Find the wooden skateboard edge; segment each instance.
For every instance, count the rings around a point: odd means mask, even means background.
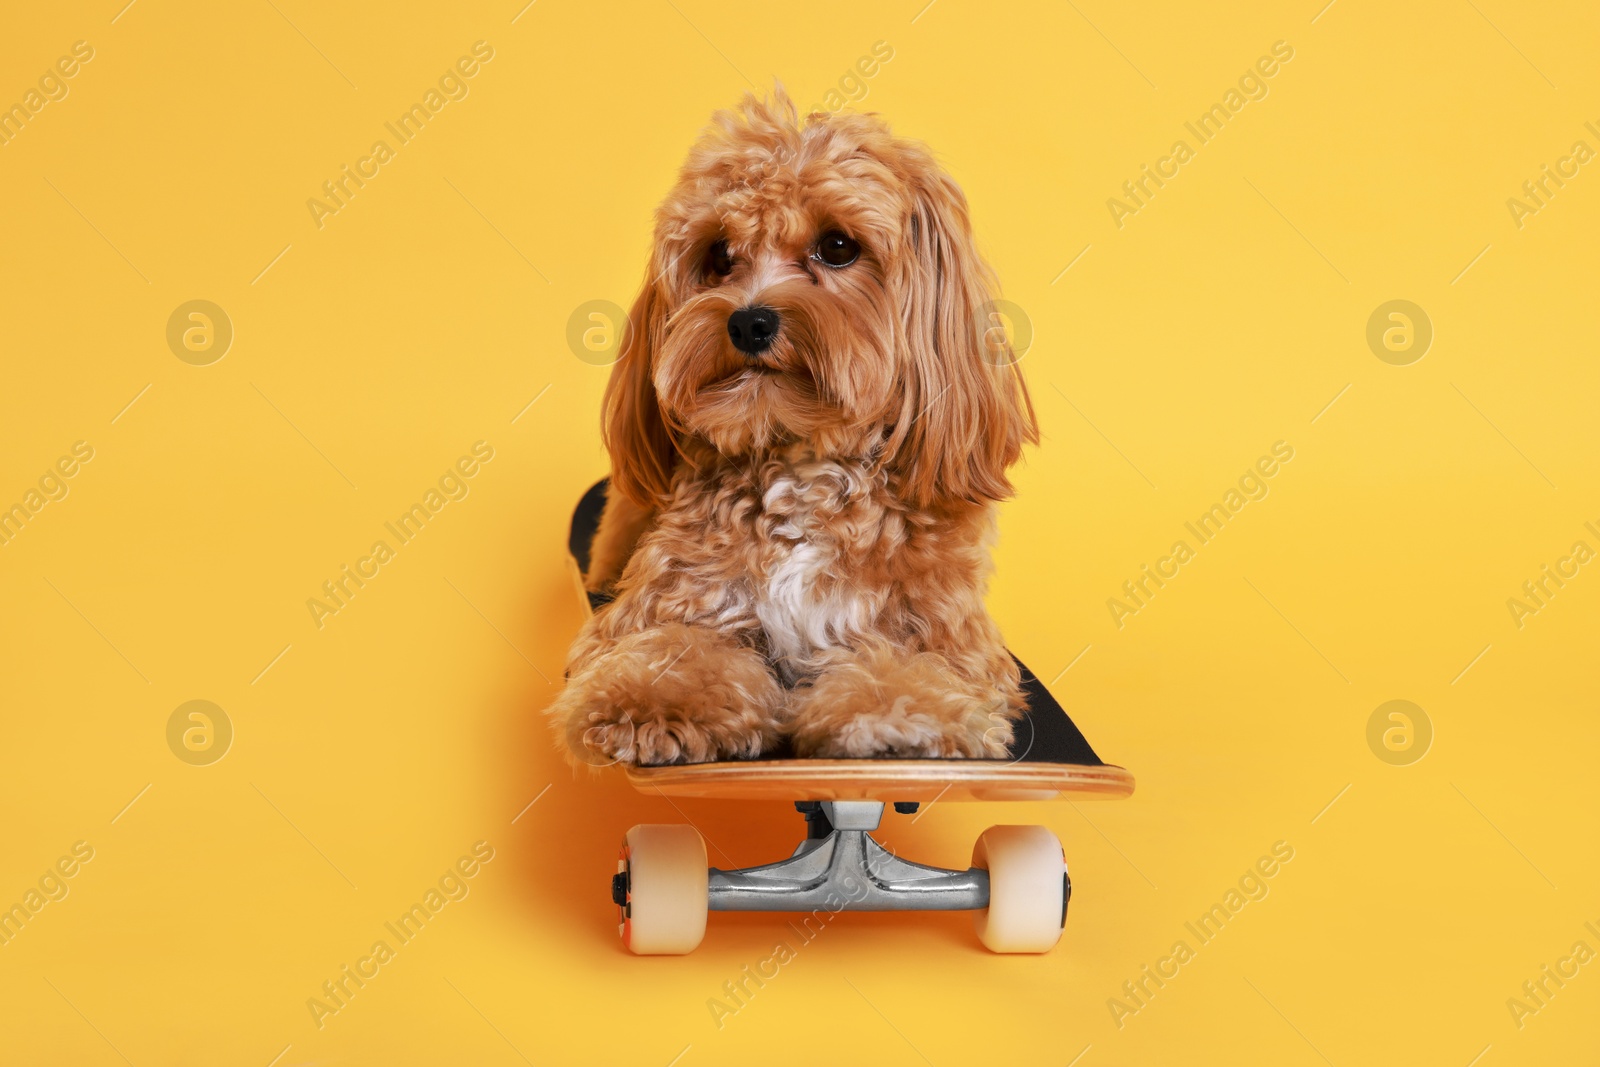
[[[1122,767],[1106,764],[1093,765],[1028,763],[998,764],[990,761],[838,759],[790,759],[624,768],[628,780],[637,790],[671,796],[716,799],[782,800],[983,801],[1038,801],[1071,798],[1119,799],[1131,795],[1136,785],[1132,774]]]

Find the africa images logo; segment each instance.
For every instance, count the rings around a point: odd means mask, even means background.
[[[494,847],[484,839],[473,844],[470,855],[462,855],[415,901],[393,921],[383,923],[389,938],[375,939],[368,953],[357,958],[353,965],[344,963],[336,975],[322,984],[320,994],[307,998],[306,1006],[318,1030],[324,1029],[327,1019],[340,1013],[369,982],[377,978],[387,964],[396,958],[399,949],[411,943],[450,903],[465,900],[471,892],[471,882],[496,855]]]
[[[339,573],[322,584],[323,599],[315,596],[307,598],[306,605],[314,626],[321,631],[327,618],[336,615],[348,605],[368,582],[378,577],[383,567],[397,557],[398,548],[411,544],[450,502],[464,500],[472,491],[469,483],[496,454],[488,441],[480,440],[472,445],[470,455],[461,455],[420,498],[392,521],[385,521],[384,528],[394,537],[395,545],[381,538],[373,542],[368,554],[361,556],[352,564],[343,564]]]
[[[354,166],[343,164],[339,175],[322,184],[324,199],[314,197],[307,199],[307,208],[317,229],[324,229],[326,217],[337,215],[372,180],[380,174],[382,167],[396,158],[398,148],[410,143],[450,102],[465,100],[471,91],[468,81],[496,56],[494,48],[481,39],[472,45],[471,55],[463,55],[437,79],[437,87],[430,87],[419,102],[414,103],[392,122],[385,122],[384,127],[395,140],[395,146],[383,139],[374,140],[368,154],[357,159]]]
[[[1156,159],[1155,164],[1141,164],[1139,176],[1122,183],[1123,198],[1112,196],[1105,202],[1112,221],[1119,230],[1123,229],[1127,219],[1142,210],[1168,182],[1178,177],[1182,167],[1194,159],[1199,149],[1212,141],[1250,102],[1264,100],[1270,93],[1268,81],[1295,57],[1294,47],[1280,39],[1271,46],[1270,55],[1262,55],[1239,77],[1235,86],[1230,86],[1219,100],[1192,121],[1184,123],[1184,128],[1195,140],[1194,146],[1182,138],[1175,140],[1168,153]]]

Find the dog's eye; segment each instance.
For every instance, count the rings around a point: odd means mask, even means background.
[[[733,262],[726,240],[719,240],[710,246],[706,254],[705,268],[707,272],[719,276],[727,276],[733,270]]]
[[[838,268],[848,266],[858,258],[861,248],[856,241],[840,231],[830,231],[819,239],[814,256],[829,266]]]

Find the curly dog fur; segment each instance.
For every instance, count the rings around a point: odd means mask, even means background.
[[[657,214],[653,256],[607,391],[603,426],[612,461],[611,489],[586,582],[616,598],[589,621],[570,651],[566,687],[548,711],[559,738],[574,762],[655,764],[755,757],[786,743],[802,756],[990,757],[1003,755],[1023,706],[1018,672],[984,606],[996,503],[1011,494],[1005,471],[1038,436],[1031,404],[993,306],[996,283],[975,250],[965,198],[923,145],[895,137],[876,115],[812,114],[802,123],[783,91],[716,115]]]

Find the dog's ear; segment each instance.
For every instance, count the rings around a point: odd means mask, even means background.
[[[1019,458],[1024,443],[1038,443],[1038,430],[1031,402],[1010,345],[992,311],[997,286],[975,247],[966,201],[958,186],[921,152],[913,152],[909,169],[915,203],[908,224],[903,280],[907,381],[901,411],[888,445],[907,497],[920,506],[955,500],[987,502],[1003,499],[1012,492],[1005,470]]]
[[[666,305],[658,290],[659,281],[647,280],[628,317],[620,359],[615,363],[603,399],[602,436],[611,458],[611,485],[641,507],[654,507],[669,491],[672,472],[679,458],[674,438],[663,417],[652,376],[654,357],[665,326]],[[652,260],[651,277],[656,276]]]

